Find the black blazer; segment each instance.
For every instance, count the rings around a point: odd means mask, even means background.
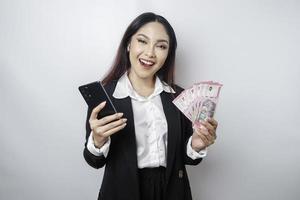
[[[88,109],[86,124],[86,140],[83,154],[86,161],[89,165],[97,169],[105,165],[105,169],[101,188],[99,193],[98,200],[139,200],[139,185],[137,161],[135,132],[132,106],[130,96],[123,99],[116,99],[112,97],[117,81],[113,81],[105,86],[105,87],[113,102],[117,110],[124,113],[124,117],[128,119],[126,127],[119,132],[111,136],[111,140],[110,149],[107,157],[101,156],[96,156],[89,152],[86,146],[91,130],[88,120],[92,109]],[[186,147],[188,139],[192,134],[192,124],[175,106],[172,102],[175,96],[181,92],[183,88],[177,87],[172,89],[176,91],[175,95],[163,91],[160,95],[168,126],[167,165],[166,169],[167,187],[167,200],[192,200],[191,192],[185,165],[197,165],[202,159],[193,160],[186,155]]]

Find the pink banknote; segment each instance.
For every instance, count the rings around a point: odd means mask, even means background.
[[[196,83],[191,87],[185,90],[172,101],[176,106],[193,124],[199,126],[201,121],[205,121],[209,118],[212,118],[214,115],[219,96],[221,89],[223,85],[217,82],[209,81],[205,81]]]

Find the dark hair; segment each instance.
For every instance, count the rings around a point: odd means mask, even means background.
[[[102,81],[104,85],[113,80],[117,80],[131,67],[130,64],[129,55],[127,49],[128,44],[129,44],[132,37],[142,26],[150,22],[157,22],[161,23],[164,27],[169,37],[169,48],[168,55],[164,64],[157,73],[157,76],[162,80],[171,86],[173,86],[174,82],[174,75],[175,59],[177,44],[176,36],[174,31],[172,27],[167,20],[163,17],[150,12],[148,12],[140,15],[135,19],[132,22],[127,28],[124,34],[118,49],[115,59],[111,68],[107,74]]]

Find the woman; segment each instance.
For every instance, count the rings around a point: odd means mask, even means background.
[[[98,114],[105,105],[105,101],[93,109],[88,110],[86,126],[86,140],[84,152],[84,157],[88,164],[97,169],[105,166],[102,184],[98,198],[102,200],[165,200],[192,200],[191,192],[185,166],[186,164],[195,165],[199,163],[206,154],[206,148],[215,142],[217,122],[212,118],[202,124],[202,128],[193,130],[192,125],[188,119],[172,104],[172,101],[183,89],[175,85],[173,76],[175,60],[175,53],[177,44],[175,34],[173,29],[166,19],[153,13],[144,13],[136,18],[128,27],[123,37],[113,66],[103,81],[108,94],[119,113],[97,119]]]

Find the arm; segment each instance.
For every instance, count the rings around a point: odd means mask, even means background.
[[[183,146],[183,150],[184,160],[185,164],[190,165],[195,165],[199,164],[202,160],[202,156],[195,159],[191,158],[193,156],[189,156],[188,153],[188,148],[187,150],[189,140],[190,140],[193,133],[192,123],[182,114],[181,113],[182,129],[184,142]]]
[[[87,146],[89,137],[90,137],[91,131],[90,125],[89,123],[89,119],[91,115],[92,110],[89,107],[88,109],[86,123],[86,141],[84,146],[83,155],[87,163],[94,168],[98,169],[104,166],[106,162],[106,159],[104,155],[97,156],[93,154],[88,150]]]
[[[123,113],[117,113],[103,117],[98,119],[97,117],[99,113],[105,106],[106,102],[102,102],[96,107],[93,110],[89,109],[88,110],[86,122],[86,138],[85,147],[83,153],[85,159],[89,165],[95,168],[100,168],[104,166],[106,162],[106,158],[109,144],[107,143],[109,139],[110,135],[111,135],[119,131],[125,127],[127,119],[121,118],[123,115]]]

